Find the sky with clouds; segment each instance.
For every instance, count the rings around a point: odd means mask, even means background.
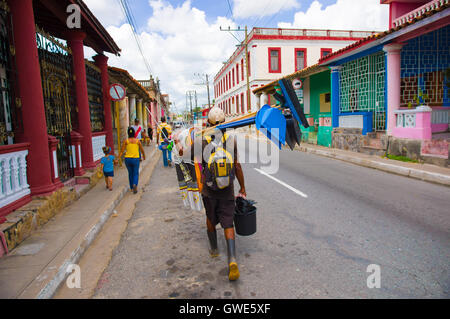
[[[162,91],[169,94],[177,111],[185,110],[185,92],[193,89],[197,91],[199,105],[207,104],[206,85],[201,85],[205,79],[195,74],[208,74],[211,80],[210,88],[211,100],[213,97],[213,79],[223,63],[234,51],[238,43],[237,39],[244,40],[244,32],[224,32],[219,29],[247,25],[250,31],[252,27],[308,28],[350,30],[368,30],[381,31],[387,29],[389,13],[387,5],[380,5],[380,0],[127,0],[137,25],[137,30],[142,46],[143,52],[149,62],[152,75],[159,78]],[[149,79],[149,73],[140,54],[129,24],[126,19],[119,0],[83,0],[104,26],[122,50],[120,58],[109,54],[109,65],[127,69],[135,79]],[[95,53],[88,47],[85,52],[87,58]]]

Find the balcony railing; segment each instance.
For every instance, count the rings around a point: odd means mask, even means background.
[[[326,37],[349,38],[363,38],[374,34],[377,32],[369,31],[358,31],[336,30],[328,30],[306,29],[293,29],[271,28],[254,28],[249,35],[249,39],[254,35],[261,35],[272,36],[276,35],[285,36],[303,36]]]
[[[27,181],[27,163],[26,158],[28,154],[28,150],[29,144],[25,143],[20,144],[16,144],[0,147],[0,208],[4,207],[30,194],[30,190]]]

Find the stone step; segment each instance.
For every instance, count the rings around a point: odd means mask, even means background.
[[[375,139],[371,138],[370,137],[369,142],[367,146],[371,147],[376,148],[384,149],[381,139]]]
[[[370,138],[380,139],[384,136],[386,135],[385,131],[377,131],[375,132],[371,132],[367,133],[367,136]]]
[[[372,155],[382,156],[385,155],[386,150],[382,148],[378,147],[368,146],[363,146],[362,148],[361,146],[360,152],[365,154]]]

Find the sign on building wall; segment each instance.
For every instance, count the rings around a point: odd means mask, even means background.
[[[110,85],[109,94],[110,96],[113,101],[117,101],[122,100],[125,98],[126,90],[121,84],[117,83]]]

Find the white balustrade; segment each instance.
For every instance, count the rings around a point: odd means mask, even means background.
[[[19,151],[15,151],[8,153],[0,154],[0,207],[3,207],[31,193],[27,181],[27,166],[26,157],[28,154],[28,150],[21,150]]]
[[[433,107],[432,114],[432,124],[450,124],[450,108],[446,109],[434,109]]]
[[[99,135],[97,136],[93,136],[92,138],[93,156],[93,160],[96,161],[102,158],[104,155],[102,148],[106,145],[106,135]]]
[[[304,30],[300,29],[281,29],[281,34],[284,36],[303,36],[304,34]]]
[[[324,37],[328,36],[328,34],[327,30],[306,30],[305,33],[306,36],[320,36]]]
[[[413,128],[417,126],[416,121],[417,123],[417,114],[427,113],[432,111],[431,107],[425,106],[418,106],[418,107],[411,109],[407,109],[395,110],[394,113],[396,116],[396,126],[398,127],[409,128]]]
[[[396,127],[412,128],[416,126],[416,113],[408,112],[410,113],[396,111]]]
[[[329,34],[332,37],[349,37],[351,36],[350,31],[330,31]]]

